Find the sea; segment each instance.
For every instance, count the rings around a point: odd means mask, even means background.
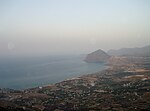
[[[86,63],[84,60],[85,56],[80,56],[57,56],[37,57],[28,57],[6,58],[0,59],[0,88],[22,89],[43,86],[47,85],[52,84],[76,77],[93,73],[100,71],[106,68],[105,64],[103,63]]]

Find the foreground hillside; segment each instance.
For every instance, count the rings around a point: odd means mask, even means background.
[[[109,68],[103,71],[76,78],[69,80],[63,81],[54,85],[44,86],[45,87],[40,87],[19,91],[7,89],[0,89],[0,111],[102,111],[142,111],[150,110],[150,57],[114,57],[109,60]]]

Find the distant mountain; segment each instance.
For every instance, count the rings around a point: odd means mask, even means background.
[[[136,48],[124,48],[117,50],[110,50],[107,52],[109,55],[122,56],[150,56],[150,46],[144,46],[146,47]]]
[[[106,62],[111,56],[107,54],[107,53],[100,49],[87,55],[85,59],[86,62],[94,63],[97,62]]]

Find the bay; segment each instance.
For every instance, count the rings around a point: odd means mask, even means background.
[[[53,84],[67,79],[71,79],[71,78],[80,76],[97,72],[102,70],[105,68],[105,64],[101,63],[88,63],[84,62],[84,56],[49,56],[47,57],[41,57],[15,58],[10,58],[0,59],[0,88],[5,88],[22,89],[40,86],[51,84]]]

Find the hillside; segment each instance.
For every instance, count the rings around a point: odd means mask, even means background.
[[[110,55],[121,56],[125,55],[123,56],[150,56],[150,45],[148,46],[147,46],[139,48],[124,48],[117,50],[109,50],[107,53]]]
[[[86,62],[94,63],[97,62],[105,62],[112,56],[110,56],[105,52],[102,50],[100,49],[87,55],[85,59]]]
[[[60,82],[52,85],[42,86],[34,88],[17,91],[18,90],[4,89],[0,89],[0,111],[148,111],[150,108],[150,57],[132,57],[132,62],[130,57],[119,57],[114,59],[113,59],[112,63],[108,69],[92,74],[86,75],[79,77]],[[120,62],[124,62],[125,59],[126,61],[125,65]],[[117,66],[116,64],[117,61]]]

